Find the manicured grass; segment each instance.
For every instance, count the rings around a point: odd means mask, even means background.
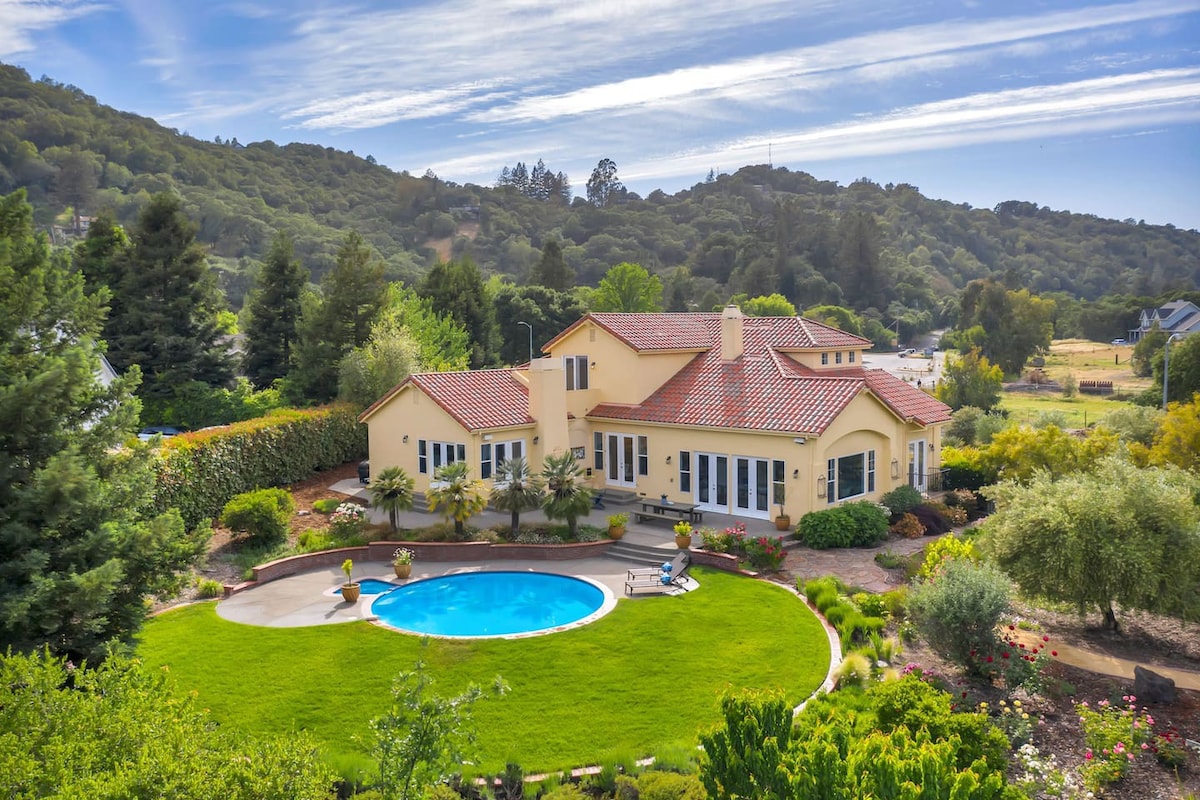
[[[1096,422],[1105,415],[1127,405],[1125,401],[1117,401],[1094,395],[1078,395],[1073,398],[1066,398],[1059,391],[1046,390],[1039,394],[1027,392],[1006,392],[1002,395],[1000,407],[1008,411],[1011,419],[1020,422],[1031,422],[1041,413],[1055,411],[1061,412],[1067,417],[1069,426],[1081,428]]]
[[[431,641],[425,656],[442,694],[455,693],[471,682],[485,686],[500,674],[513,690],[507,696],[483,700],[474,708],[481,771],[497,772],[509,760],[519,764],[528,772],[553,770],[600,762],[614,754],[648,755],[657,749],[694,746],[697,732],[719,721],[719,694],[726,688],[783,688],[790,703],[798,703],[821,685],[829,660],[829,644],[819,622],[793,594],[775,585],[717,571],[695,569],[701,588],[684,596],[623,600],[605,619],[569,632],[521,640]],[[221,620],[210,603],[162,614],[147,624],[138,654],[150,665],[166,665],[181,691],[195,690],[218,724],[260,733],[307,729],[322,743],[329,758],[339,764],[369,765],[370,733],[366,723],[389,705],[392,676],[413,667],[420,640],[365,623],[284,629],[247,626]]]

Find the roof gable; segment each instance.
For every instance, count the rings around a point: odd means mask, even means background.
[[[423,392],[466,430],[473,431],[533,424],[528,412],[529,404],[528,389],[508,368],[457,372],[419,373],[412,375],[391,390],[360,415],[359,420],[363,423],[380,408],[407,387]]]

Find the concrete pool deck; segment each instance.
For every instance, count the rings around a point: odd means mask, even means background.
[[[356,604],[346,602],[332,592],[344,583],[345,577],[338,567],[315,569],[269,582],[238,593],[219,602],[216,608],[218,616],[231,622],[268,627],[304,627],[375,619],[369,612],[370,603],[376,595],[363,595]],[[398,586],[417,580],[469,572],[494,571],[517,571],[540,572],[588,578],[604,586],[617,598],[624,597],[627,571],[632,565],[610,558],[587,558],[567,561],[518,560],[487,563],[469,562],[440,562],[414,563],[411,578],[396,579],[390,563],[363,561],[355,564],[354,579],[373,578],[394,583]],[[660,597],[669,593],[654,593],[633,594],[634,599]],[[698,582],[688,577],[688,590],[698,588]]]

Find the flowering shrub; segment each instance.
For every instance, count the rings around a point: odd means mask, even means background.
[[[918,577],[925,579],[930,577],[937,572],[945,561],[952,558],[964,558],[975,562],[979,562],[979,557],[972,542],[953,536],[946,536],[932,542],[925,547],[925,559],[918,573]]]
[[[912,539],[919,538],[925,534],[925,526],[921,524],[917,517],[910,513],[904,512],[896,522],[890,525],[891,532],[904,538]]]
[[[340,505],[330,517],[330,530],[337,537],[348,537],[356,535],[361,532],[366,522],[367,513],[364,508],[356,504],[347,502]]]
[[[744,523],[740,522],[719,532],[713,528],[704,528],[699,531],[704,549],[714,552],[738,554],[744,552],[746,532]]]
[[[1172,768],[1177,768],[1183,766],[1187,759],[1187,751],[1182,737],[1175,728],[1171,728],[1161,734],[1155,735],[1150,749],[1154,752],[1158,761],[1165,766]]]
[[[787,554],[779,540],[771,537],[759,537],[744,541],[744,550],[750,562],[755,568],[770,571],[776,571],[781,567]]]
[[[995,679],[1000,679],[1009,690],[1022,688],[1032,694],[1041,693],[1045,667],[1050,657],[1057,656],[1057,651],[1049,650],[1049,636],[1042,636],[1040,643],[1028,645],[1016,639],[1016,626],[1010,625],[1003,631],[996,648],[972,650],[970,667],[978,674]]]
[[[1085,784],[1091,791],[1098,791],[1102,785],[1118,781],[1125,775],[1129,765],[1141,751],[1148,749],[1153,738],[1154,718],[1143,708],[1140,713],[1135,705],[1136,696],[1126,695],[1122,697],[1125,706],[1117,706],[1104,699],[1094,708],[1085,701],[1077,705],[1086,745],[1085,762],[1081,772]]]
[[[993,718],[993,723],[1005,732],[1014,748],[1029,743],[1032,738],[1033,729],[1036,721],[1024,708],[1020,700],[1013,700],[1011,704],[1002,698],[999,702],[999,714]]]
[[[1044,757],[1033,744],[1027,743],[1017,748],[1017,759],[1024,772],[1017,778],[1016,784],[1028,797],[1073,798],[1081,797],[1082,793],[1071,775],[1062,771],[1058,766],[1056,757],[1052,754]]]
[[[412,563],[414,556],[413,551],[407,548],[399,547],[393,553],[392,562],[396,565],[408,565]]]

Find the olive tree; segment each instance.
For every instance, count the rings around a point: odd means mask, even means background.
[[[1100,609],[1110,629],[1118,629],[1116,606],[1184,617],[1200,612],[1200,591],[1195,576],[1200,573],[1200,509],[1194,499],[1200,491],[1200,478],[1173,467],[1140,468],[1124,460],[1109,457],[1091,471],[1071,473],[1053,481],[1045,472],[1024,483],[1009,480],[983,490],[985,495],[996,501],[998,510],[986,523],[982,549],[1028,594],[1076,604],[1081,614],[1089,608]]]

